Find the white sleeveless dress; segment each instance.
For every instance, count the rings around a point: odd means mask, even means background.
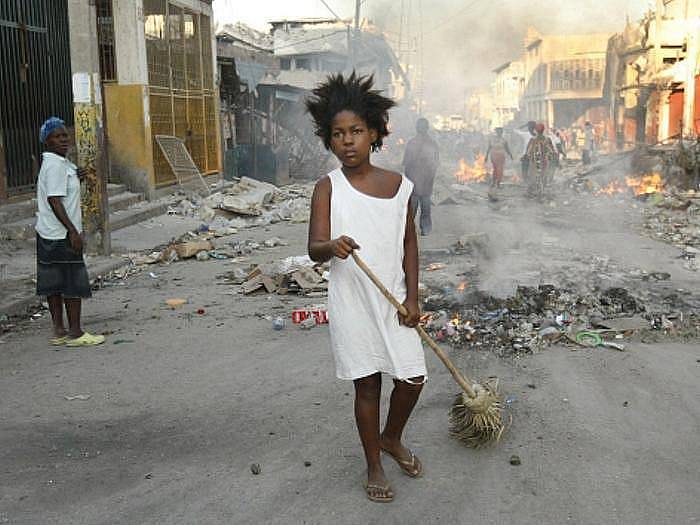
[[[418,335],[414,329],[400,325],[396,310],[350,257],[344,260],[335,257],[331,260],[328,296],[329,324],[331,344],[336,366],[336,376],[341,379],[358,379],[381,371],[401,380],[426,375],[424,352]],[[359,255],[401,303],[405,300],[407,292],[403,266],[405,229],[408,203],[414,186],[404,175],[398,193],[391,199],[373,197],[354,189],[339,167],[328,175],[332,184],[331,207],[331,239],[347,234],[360,245]]]

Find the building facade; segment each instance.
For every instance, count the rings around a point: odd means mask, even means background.
[[[109,140],[112,181],[126,184],[133,190],[151,195],[155,189],[178,182],[155,139],[155,135],[173,135],[182,139],[201,173],[206,174],[217,172],[221,169],[217,86],[215,80],[215,49],[211,0],[95,0],[104,6],[100,20],[100,52]]]
[[[608,111],[603,96],[607,49],[610,34],[560,35],[542,35],[531,29],[528,33],[524,52],[525,72],[525,84],[521,106],[523,120],[543,121],[547,126],[566,127],[574,125],[582,126],[585,121],[598,122],[604,121]]]
[[[496,78],[493,85],[493,95],[494,111],[492,119],[492,126],[501,128],[517,118],[520,108],[520,102],[525,86],[525,67],[523,62],[515,61],[517,62],[508,62],[495,69]]]

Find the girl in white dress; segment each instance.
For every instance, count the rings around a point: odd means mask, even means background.
[[[415,478],[422,474],[422,463],[401,441],[403,430],[420,394],[426,375],[424,355],[420,340],[414,329],[419,320],[418,291],[418,250],[415,228],[409,204],[413,184],[401,174],[372,166],[369,153],[381,149],[383,138],[388,135],[388,111],[395,103],[372,88],[373,77],[357,77],[354,72],[347,79],[340,75],[331,76],[315,90],[306,104],[316,126],[316,133],[343,165],[318,181],[313,194],[308,247],[310,257],[316,261],[331,261],[328,302],[331,342],[338,378],[354,380],[355,389],[355,417],[367,462],[368,476],[364,486],[369,500],[383,502],[392,501],[394,494],[383,469],[380,457],[381,450],[394,459],[405,474]],[[408,315],[400,316],[349,256],[356,249],[367,264],[408,310]],[[386,423],[380,434],[379,407],[382,373],[391,375],[395,382]]]

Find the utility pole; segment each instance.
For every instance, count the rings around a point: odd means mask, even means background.
[[[69,16],[82,30],[70,32],[71,65],[73,72],[73,103],[75,122],[75,134],[78,166],[86,169],[85,192],[82,200],[85,232],[87,236],[87,251],[109,254],[111,250],[107,189],[109,165],[107,154],[103,90],[100,75],[98,48],[97,14],[94,1],[69,0],[68,4]]]
[[[355,0],[355,7],[354,30],[354,34],[352,50],[352,65],[353,69],[357,69],[357,62],[359,54],[360,36],[360,24],[361,4],[361,0]]]

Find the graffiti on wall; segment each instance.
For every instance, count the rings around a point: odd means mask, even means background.
[[[78,167],[86,169],[85,182],[82,203],[83,214],[87,231],[92,232],[99,231],[102,201],[101,197],[103,189],[97,173],[98,133],[97,106],[90,103],[75,103],[74,107],[75,125],[75,135]]]

